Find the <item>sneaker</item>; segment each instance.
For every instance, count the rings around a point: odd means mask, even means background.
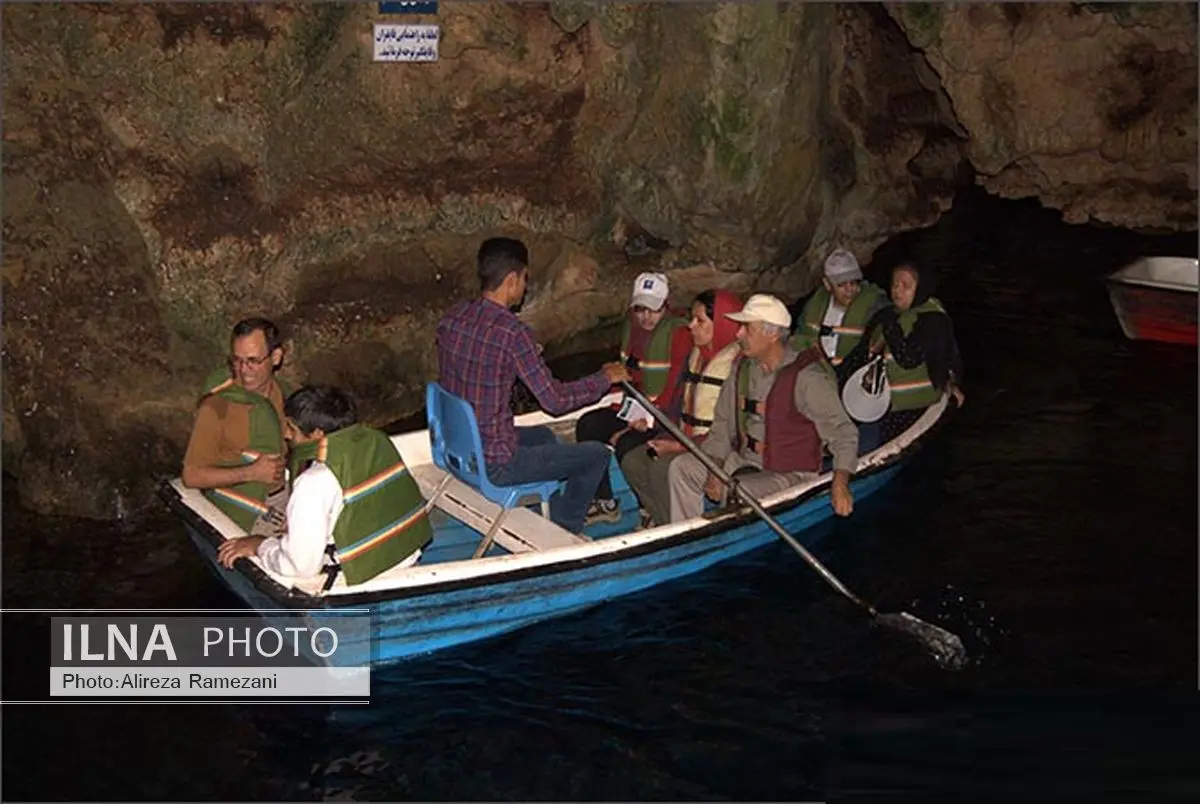
[[[621,520],[622,512],[616,500],[593,500],[588,509],[585,519],[585,526],[600,523],[616,523]]]

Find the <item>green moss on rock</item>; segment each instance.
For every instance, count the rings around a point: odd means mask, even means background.
[[[310,5],[305,10],[305,15],[297,25],[293,35],[293,47],[303,74],[310,74],[315,71],[334,46],[345,22],[353,11],[353,5],[338,3],[323,3]]]
[[[549,4],[551,17],[558,26],[568,33],[573,33],[580,29],[592,19],[596,12],[594,5],[590,0],[556,0]]]
[[[692,125],[693,140],[703,149],[711,147],[717,168],[734,181],[743,181],[749,174],[753,159],[745,144],[750,132],[751,115],[750,110],[743,99],[733,95],[727,95],[718,102],[704,101]]]
[[[185,362],[211,366],[220,362],[225,356],[230,329],[234,323],[220,306],[203,303],[186,297],[179,297],[168,302],[163,310],[163,319],[171,340],[171,350]]]
[[[902,6],[904,17],[908,24],[914,45],[921,47],[927,46],[937,41],[940,36],[940,31],[942,24],[942,10],[936,3],[906,3]]]
[[[627,44],[632,40],[638,26],[640,14],[638,7],[630,4],[614,3],[602,3],[596,20],[599,25],[604,40],[612,47],[619,48]]]

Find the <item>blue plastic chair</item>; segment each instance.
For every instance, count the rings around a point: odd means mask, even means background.
[[[540,500],[542,515],[549,518],[549,500],[559,490],[559,480],[542,481],[509,486],[498,486],[488,479],[477,420],[471,404],[447,391],[435,381],[427,385],[426,401],[427,419],[433,460],[437,466],[462,482],[475,489],[487,499],[500,505],[502,509],[472,557],[481,557],[491,545],[504,517],[524,499],[534,495]],[[433,500],[445,489],[448,477],[435,494]]]

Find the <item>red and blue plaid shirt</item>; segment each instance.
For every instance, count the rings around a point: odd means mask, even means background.
[[[470,402],[478,420],[485,459],[489,466],[502,466],[512,459],[517,447],[512,398],[514,381],[519,376],[549,415],[561,415],[598,400],[610,389],[610,382],[603,370],[574,382],[557,381],[540,356],[532,329],[509,310],[487,299],[478,298],[455,304],[443,317],[437,326],[437,352],[439,367],[439,383],[449,392]]]

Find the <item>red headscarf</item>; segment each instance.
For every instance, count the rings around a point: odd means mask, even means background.
[[[743,301],[735,294],[726,290],[715,290],[713,308],[711,316],[713,323],[713,338],[709,345],[701,348],[701,356],[706,361],[710,359],[719,351],[735,340],[739,324],[726,318],[726,314],[740,312],[743,307]]]

